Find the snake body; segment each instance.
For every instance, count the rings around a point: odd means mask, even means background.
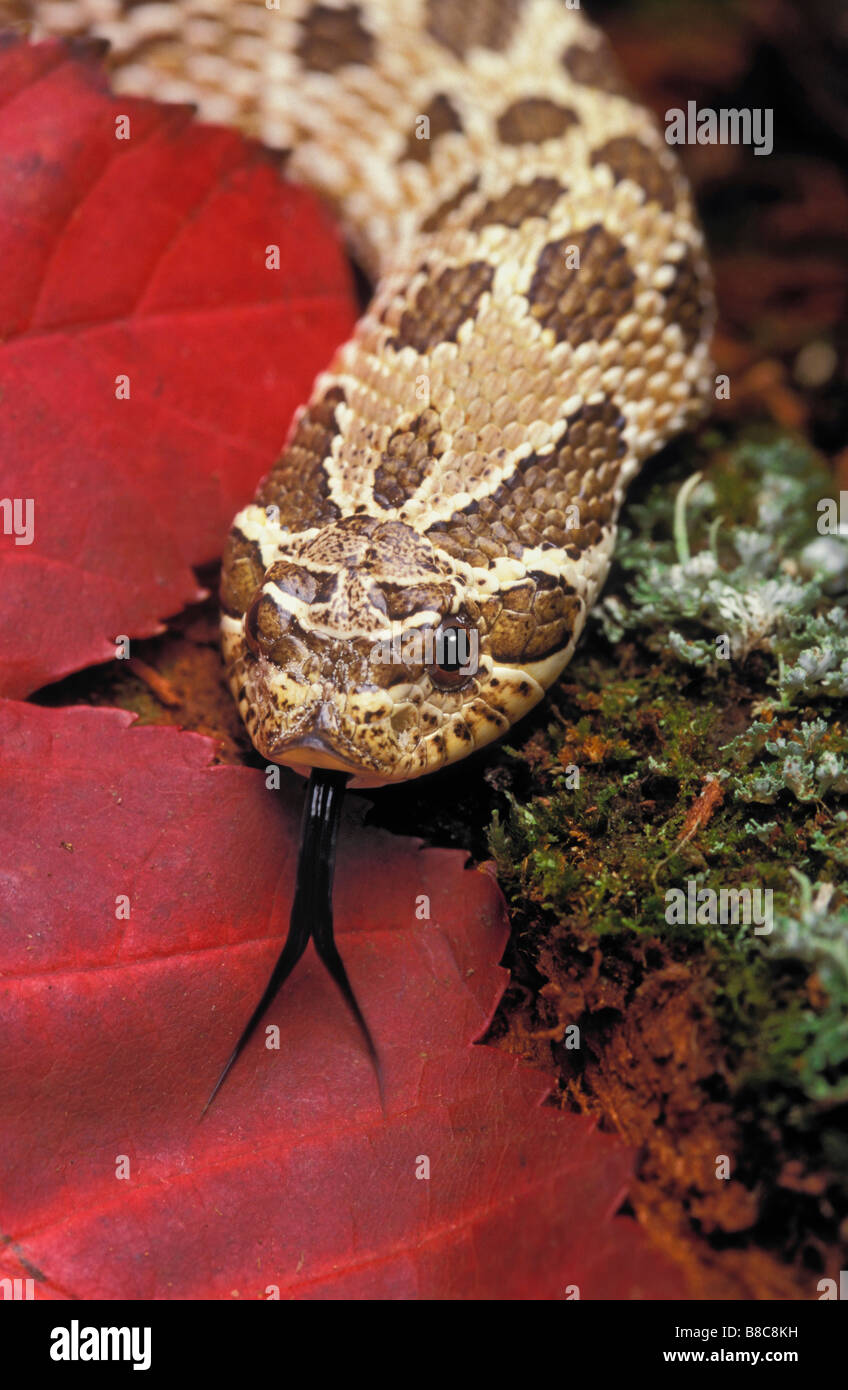
[[[710,277],[688,186],[654,121],[624,84],[603,35],[564,0],[284,0],[278,4],[185,0],[166,5],[124,0],[57,0],[34,7],[51,33],[87,31],[111,40],[117,89],[197,104],[203,117],[235,123],[272,146],[290,149],[288,171],[332,200],[357,257],[377,284],[371,304],[295,419],[283,452],[229,533],[222,578],[222,642],[231,688],[256,749],[274,762],[341,769],[360,787],[413,778],[455,761],[501,734],[536,703],[568,662],[609,566],[623,494],[644,460],[700,416],[715,387],[708,346],[713,317]],[[462,669],[438,657],[450,632],[464,633],[475,655]]]

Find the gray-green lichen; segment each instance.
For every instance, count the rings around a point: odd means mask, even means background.
[[[848,572],[848,537],[817,537],[814,529],[818,514],[815,504],[825,478],[811,488],[808,451],[791,441],[779,440],[770,448],[740,447],[733,462],[744,476],[760,481],[752,497],[739,499],[754,510],[754,525],[736,524],[723,510],[716,486],[696,472],[677,490],[671,527],[667,526],[671,502],[652,498],[636,512],[621,538],[619,562],[629,575],[625,595],[609,595],[597,610],[608,639],[616,643],[627,631],[650,632],[653,648],[670,651],[682,662],[716,673],[722,661],[742,663],[757,650],[774,658],[775,666],[765,679],[776,688],[780,708],[823,696],[848,697],[848,609],[832,597],[832,590]],[[664,541],[652,533],[665,522],[670,534]],[[691,546],[690,531],[700,534],[700,544]]]

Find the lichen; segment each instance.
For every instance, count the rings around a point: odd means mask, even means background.
[[[744,477],[737,503],[743,513],[736,525],[727,517],[727,492],[695,472],[676,491],[672,526],[668,527],[670,501],[653,497],[633,514],[637,529],[623,528],[618,562],[630,577],[624,595],[608,594],[597,610],[607,638],[615,644],[627,631],[643,634],[651,650],[670,652],[682,662],[717,675],[723,662],[742,664],[757,650],[773,658],[776,666],[765,679],[776,688],[780,708],[822,696],[848,697],[848,610],[832,599],[832,590],[848,566],[848,537],[816,537],[815,503],[826,483],[818,467],[804,469],[810,452],[784,437],[769,447],[741,446],[723,464]],[[653,533],[664,525],[672,533],[662,539]],[[689,544],[692,530],[701,538],[697,547]],[[744,515],[753,510],[753,525],[744,525]],[[752,496],[750,478],[759,482]]]

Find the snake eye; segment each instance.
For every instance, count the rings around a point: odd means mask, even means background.
[[[427,668],[428,674],[436,687],[446,690],[458,689],[464,685],[478,670],[478,631],[473,625],[455,617],[451,617],[441,624],[434,636],[434,658]]]

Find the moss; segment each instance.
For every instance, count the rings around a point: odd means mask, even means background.
[[[505,792],[507,808],[494,816],[488,841],[518,926],[518,948],[561,991],[560,961],[600,948],[601,969],[630,952],[632,996],[648,976],[646,951],[657,949],[663,962],[683,964],[720,1050],[717,1067],[737,1124],[738,1164],[759,1171],[757,1217],[778,1223],[768,1239],[779,1246],[787,1217],[775,1195],[789,1158],[818,1184],[821,1223],[832,1233],[848,1209],[848,1157],[842,1108],[848,1100],[848,901],[843,882],[848,856],[848,734],[838,706],[848,687],[848,605],[833,572],[817,558],[816,502],[833,488],[818,458],[796,440],[764,431],[733,443],[711,431],[645,485],[629,507],[614,574],[591,631],[552,702],[554,718],[532,732],[533,794]],[[668,891],[690,882],[700,890],[771,889],[771,931],[721,921],[668,922]],[[517,765],[526,754],[517,740],[508,751]],[[547,949],[566,935],[569,951]],[[535,1027],[552,1020],[536,1007]]]

